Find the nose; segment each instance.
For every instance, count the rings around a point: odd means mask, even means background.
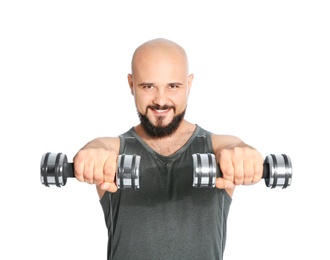
[[[161,88],[157,88],[156,92],[155,90],[155,95],[153,101],[153,103],[158,105],[162,106],[166,104],[167,104],[167,97],[165,89]]]

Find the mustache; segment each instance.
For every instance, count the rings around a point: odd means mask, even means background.
[[[151,105],[147,106],[147,110],[149,108],[155,110],[164,110],[171,109],[175,109],[175,107],[170,105],[166,105],[166,104],[162,106],[158,105]]]

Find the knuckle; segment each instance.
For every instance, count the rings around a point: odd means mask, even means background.
[[[114,163],[106,163],[103,168],[103,173],[108,176],[112,174],[115,170],[116,166]]]
[[[242,185],[243,183],[243,179],[239,179],[235,178],[234,183],[236,185]]]
[[[234,180],[235,182],[235,184],[242,184],[244,179],[243,178],[242,176],[235,176]]]
[[[234,177],[234,171],[232,167],[224,167],[221,169],[222,175],[221,177],[224,179],[229,181],[233,181]]]
[[[94,182],[95,184],[99,184],[103,182],[103,175],[99,174],[97,175],[95,175],[94,178]]]
[[[243,183],[245,175],[244,177],[244,173],[242,169],[237,169],[236,168],[234,177],[235,183],[236,184],[238,185]]]
[[[84,173],[83,178],[85,181],[86,182],[90,183],[93,182],[93,171],[90,166],[86,166],[85,169]]]
[[[229,149],[225,148],[221,150],[220,153],[220,158],[223,160],[227,160],[231,158],[232,154],[232,149]]]
[[[252,179],[253,175],[254,177],[254,171],[252,169],[249,169],[245,170],[244,174],[244,178],[248,179]]]
[[[259,168],[255,170],[255,172],[254,176],[259,179],[261,179],[263,174],[263,172],[262,168]]]

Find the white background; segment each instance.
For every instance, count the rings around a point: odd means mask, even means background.
[[[284,153],[290,156],[293,166],[293,181],[289,189],[267,189],[262,181],[251,187],[238,187],[235,192],[228,223],[228,238],[225,253],[225,260],[250,259],[330,259],[329,245],[329,136],[330,12],[328,1],[281,1],[177,1],[71,1],[9,1],[0,2],[0,83],[1,143],[0,234],[1,240],[0,259],[106,259],[107,233],[102,212],[94,186],[69,179],[67,185],[61,188],[42,186],[40,182],[40,159],[45,152],[64,152],[71,161],[76,152],[88,141],[99,136],[116,136],[138,123],[133,99],[130,94],[126,78],[130,70],[131,55],[138,45],[153,38],[162,37],[176,41],[186,49],[190,59],[191,71],[195,76],[187,111],[188,120],[216,133],[236,135],[260,150],[263,155]]]

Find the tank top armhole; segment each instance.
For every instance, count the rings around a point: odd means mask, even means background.
[[[120,143],[119,154],[123,154],[124,153],[125,141],[125,136],[123,135],[119,135]]]
[[[102,205],[105,204],[108,197],[107,193],[109,192],[105,191],[103,195],[99,200]]]
[[[224,196],[229,202],[230,204],[232,202],[233,198],[229,195],[225,189],[222,189],[222,191],[224,195]]]
[[[207,132],[207,137],[206,139],[207,143],[206,141],[209,150],[212,151],[213,154],[214,152],[212,141],[212,134],[211,132]]]
[[[207,150],[212,152],[213,154],[214,152],[212,141],[212,137],[213,133],[200,127],[201,126],[197,126],[199,127],[199,133],[201,133],[204,137],[206,141]]]

